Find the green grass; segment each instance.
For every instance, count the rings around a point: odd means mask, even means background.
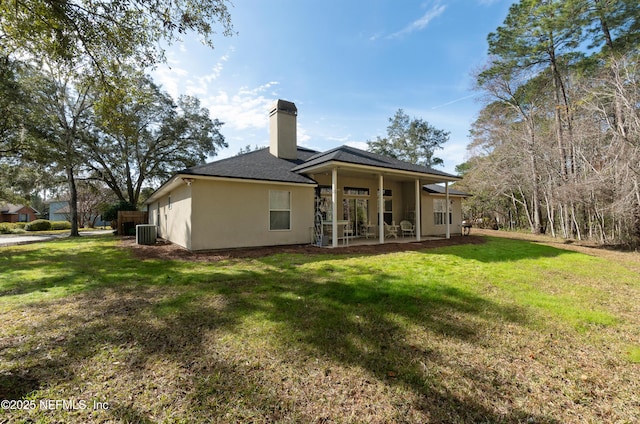
[[[525,241],[488,238],[486,243],[375,255],[342,255],[337,251],[315,255],[287,254],[212,262],[140,260],[111,237],[92,237],[0,249],[0,399],[80,399],[110,403],[107,411],[0,411],[0,420],[164,422],[531,422],[638,421],[638,407],[640,279],[623,254],[619,260],[605,259]]]
[[[631,346],[629,347],[628,348],[628,359],[632,362],[638,364],[640,364],[640,346]]]

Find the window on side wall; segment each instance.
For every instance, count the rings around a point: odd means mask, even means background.
[[[271,231],[284,230],[291,230],[291,194],[289,191],[271,190],[269,192],[269,199],[270,229]]]
[[[446,199],[434,199],[433,203],[434,215],[434,225],[446,225]],[[454,202],[450,201],[449,214],[449,224],[452,224],[452,217],[453,203]]]

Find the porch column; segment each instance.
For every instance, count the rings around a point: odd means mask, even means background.
[[[419,241],[421,240],[421,187],[420,180],[416,178],[415,183],[415,224],[416,240]]]
[[[449,189],[448,182],[445,182],[446,206],[446,239],[450,239],[450,206]]]
[[[337,205],[338,201],[337,194],[337,168],[333,168],[332,171],[332,247],[338,247],[338,238],[337,217],[338,209]]]
[[[384,186],[383,176],[381,173],[379,176],[378,203],[378,211],[379,233],[379,243],[384,244],[385,237],[384,230],[384,200],[383,196],[384,194],[384,190],[383,186]]]

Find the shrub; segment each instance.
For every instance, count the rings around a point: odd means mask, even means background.
[[[39,219],[31,222],[26,225],[24,229],[27,231],[46,231],[51,229],[51,222],[47,220]]]
[[[25,233],[24,227],[26,223],[14,223],[2,222],[4,223],[0,223],[0,234],[20,234]]]
[[[67,221],[51,221],[51,230],[70,230],[71,228],[71,223]]]
[[[11,234],[14,228],[15,227],[11,224],[2,222],[4,223],[0,223],[0,234]]]

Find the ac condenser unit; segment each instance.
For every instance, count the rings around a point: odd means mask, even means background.
[[[140,225],[136,225],[136,240],[137,244],[146,245],[150,245],[155,244],[157,235],[157,228],[155,225],[145,224]]]

